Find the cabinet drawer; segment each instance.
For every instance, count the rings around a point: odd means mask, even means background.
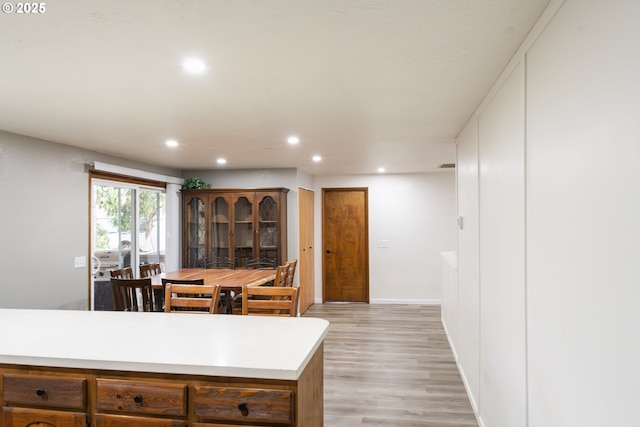
[[[184,421],[177,420],[150,418],[131,416],[97,414],[95,417],[96,422],[95,427],[183,427],[186,425]]]
[[[214,423],[216,424],[208,423],[194,423],[193,422],[192,427],[264,427],[266,426],[262,426],[253,424],[249,426],[250,425],[234,424],[232,425],[228,424],[224,424]]]
[[[97,409],[103,411],[117,411],[148,414],[178,416],[186,416],[186,400],[187,386],[183,384],[152,383],[105,379],[96,379],[97,393]]]
[[[35,426],[54,426],[77,427],[86,427],[87,423],[87,419],[86,414],[82,413],[69,412],[49,410],[9,407],[4,407],[2,411],[3,417],[3,426],[8,427]]]
[[[255,388],[240,388],[195,386],[195,412],[197,417],[246,422],[262,421],[272,423],[291,423],[293,419],[293,391]]]
[[[3,374],[3,397],[6,402],[10,404],[46,407],[53,407],[73,409],[86,409],[86,388],[87,380],[83,378],[26,375],[14,374]]]

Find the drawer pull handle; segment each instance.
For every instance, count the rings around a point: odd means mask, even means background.
[[[141,395],[134,395],[133,398],[134,402],[139,404],[140,403],[141,403],[143,399]]]
[[[36,388],[36,395],[39,396],[44,396],[46,393],[47,392],[43,389],[42,388],[38,388],[37,390]]]
[[[238,406],[238,408],[243,416],[245,416],[245,417],[249,415],[249,411],[248,407],[246,403],[240,403]]]

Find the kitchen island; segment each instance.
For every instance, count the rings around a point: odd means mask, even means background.
[[[84,311],[0,309],[0,324],[4,325],[0,347],[0,387],[3,409],[2,426],[24,426],[36,423],[47,423],[57,426],[178,426],[269,425],[306,427],[323,426],[323,341],[328,329],[328,322],[322,319],[251,316],[199,315],[171,313],[90,312]]]

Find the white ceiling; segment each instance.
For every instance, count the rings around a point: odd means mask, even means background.
[[[390,174],[435,171],[439,164],[455,162],[454,139],[544,9],[549,0],[143,0],[127,1],[99,0],[60,0],[46,2],[43,14],[0,13],[0,129],[158,165],[181,169],[214,169],[219,155],[229,159],[224,168],[296,167],[313,174],[373,173],[383,165]],[[204,75],[189,75],[182,70],[182,60],[189,56],[200,56],[208,65]],[[289,146],[284,139],[294,133],[302,139],[298,146]],[[171,150],[163,145],[166,138],[178,139],[180,146]],[[317,165],[311,161],[313,153],[325,159]]]

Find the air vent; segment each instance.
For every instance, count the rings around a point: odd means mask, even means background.
[[[439,165],[439,168],[444,169],[456,168],[455,167],[455,163],[447,163]]]

